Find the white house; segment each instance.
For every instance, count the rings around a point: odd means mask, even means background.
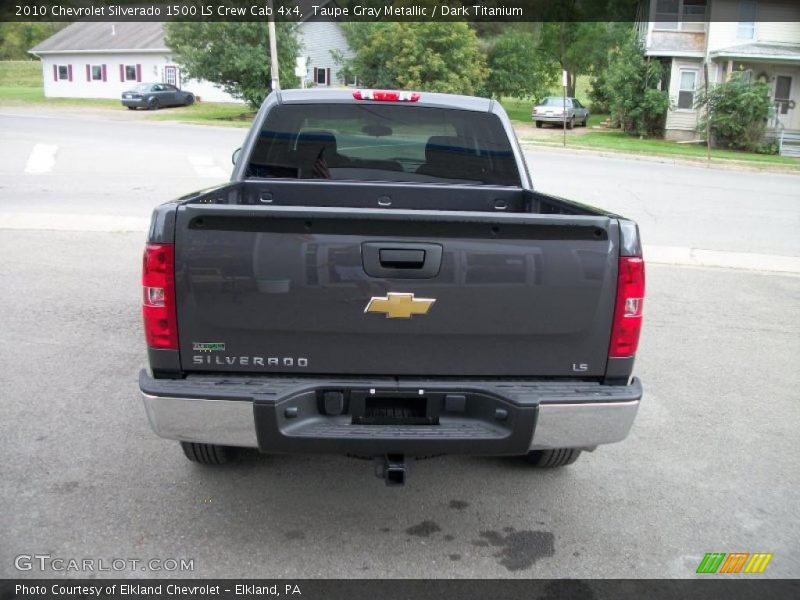
[[[340,24],[335,22],[310,19],[299,24],[298,29],[298,36],[302,46],[302,55],[306,57],[307,72],[307,84],[322,86],[340,86],[356,83],[353,81],[344,81],[340,75],[342,66],[336,62],[335,55],[340,55],[346,59],[352,58],[353,53],[348,45]]]
[[[122,91],[135,86],[137,82],[166,82],[192,92],[203,101],[232,102],[237,101],[217,86],[207,81],[190,80],[182,76],[180,66],[173,60],[164,40],[164,24],[160,22],[97,22],[80,21],[71,24],[31,49],[30,53],[41,58],[45,97],[98,98],[119,98]]]
[[[668,139],[685,140],[694,138],[699,115],[695,107],[695,96],[704,87],[706,72],[710,85],[728,80],[734,71],[741,71],[770,85],[775,112],[769,123],[770,127],[786,131],[800,130],[800,108],[797,104],[800,97],[800,3],[796,0],[642,0],[638,25],[647,56],[662,61],[668,74],[664,82],[672,104],[667,114],[665,135]]]
[[[187,79],[182,73],[165,42],[164,22],[97,22],[79,21],[71,24],[31,49],[30,53],[40,58],[43,70],[44,92],[46,97],[103,98],[119,98],[122,91],[129,89],[139,82],[165,82],[194,93],[200,100],[215,102],[233,102],[237,101],[218,86],[207,81]],[[297,32],[308,69],[304,85],[334,86],[347,84],[339,75],[341,67],[334,59],[335,54],[347,58],[353,56],[339,23],[311,19],[298,24]],[[299,87],[299,79],[291,82],[282,82],[282,87]],[[331,3],[323,1],[319,5]]]

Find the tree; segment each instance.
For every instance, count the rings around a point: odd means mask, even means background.
[[[696,106],[701,112],[708,101],[708,116],[704,112],[698,125],[698,130],[704,132],[708,123],[712,139],[717,145],[729,148],[757,151],[762,148],[765,129],[771,106],[769,84],[757,81],[751,82],[745,73],[734,73],[730,80],[710,87],[706,99],[705,92],[699,95]]]
[[[166,26],[167,35],[166,42],[176,60],[191,78],[202,79],[219,84],[225,91],[255,107],[259,106],[271,89],[269,41],[267,22],[169,22]],[[291,87],[295,87],[296,77],[294,73],[296,57],[300,49],[293,23],[276,23],[280,76],[282,82],[292,82]]]
[[[536,41],[532,33],[509,28],[508,30],[488,42],[489,46],[487,56],[489,75],[485,84],[485,94],[494,97],[508,96],[518,98],[540,97],[546,94],[557,78],[557,68],[554,63],[546,61],[537,47]]]
[[[68,25],[68,23],[44,22],[0,22],[0,60],[30,60],[34,58],[28,52],[31,48],[58,31]]]
[[[625,132],[635,135],[654,135],[662,131],[666,112],[670,106],[667,92],[658,89],[663,75],[661,64],[657,61],[647,59],[635,33],[631,32],[626,41],[611,53],[608,68],[604,74],[605,86],[605,94],[608,99],[612,118]]]
[[[345,29],[349,46],[355,50],[355,56],[342,64],[343,68],[357,77],[360,83],[368,87],[409,89],[450,93],[475,94],[481,89],[487,75],[484,56],[480,50],[474,30],[465,22],[381,22],[377,23],[351,23]]]
[[[617,45],[626,37],[631,28],[631,23],[587,22],[568,21],[544,23],[541,47],[543,54],[568,74],[567,89],[567,96],[575,96],[575,85],[578,75],[598,75],[604,71],[608,63],[608,49]]]

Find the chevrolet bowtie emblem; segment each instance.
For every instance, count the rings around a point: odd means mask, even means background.
[[[400,318],[407,319],[414,315],[422,315],[427,314],[436,300],[428,298],[415,298],[414,293],[396,293],[390,292],[384,297],[372,297],[364,311],[366,313],[381,313],[386,315],[386,318]]]

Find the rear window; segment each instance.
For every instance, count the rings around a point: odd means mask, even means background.
[[[571,106],[573,101],[569,98],[564,99],[563,97],[546,97],[538,106],[563,107],[565,103],[567,106]]]
[[[298,104],[277,106],[270,111],[250,160],[247,175],[251,178],[283,178],[436,183],[451,182],[484,185],[519,186],[520,179],[511,145],[499,118],[493,114],[394,104]]]

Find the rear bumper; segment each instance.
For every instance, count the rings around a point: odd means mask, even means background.
[[[532,115],[533,121],[535,122],[537,121],[545,123],[563,123],[565,119],[562,115],[554,116],[536,115]],[[569,121],[574,116],[568,114],[565,120]]]
[[[143,108],[148,106],[147,102],[142,98],[132,99],[122,98],[121,102],[123,106],[130,107]]]
[[[627,386],[604,386],[597,383],[505,380],[466,381],[378,379],[374,380],[261,377],[192,377],[182,380],[154,380],[142,370],[139,387],[153,432],[167,439],[256,448],[268,453],[299,453],[306,452],[371,454],[403,453],[408,455],[435,453],[483,455],[523,454],[532,449],[563,448],[588,448],[624,440],[632,426],[642,394],[641,383],[636,378]],[[353,425],[349,412],[334,416],[322,414],[321,390],[345,390],[366,394],[423,394],[440,407],[439,425]]]

